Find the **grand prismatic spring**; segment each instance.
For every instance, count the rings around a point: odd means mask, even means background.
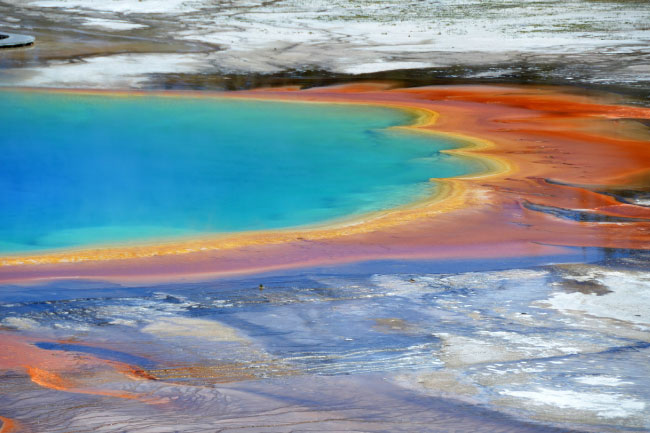
[[[237,231],[297,226],[393,207],[436,194],[430,178],[455,176],[475,171],[473,161],[439,153],[441,149],[461,146],[451,140],[398,131],[389,127],[411,122],[411,113],[377,107],[235,100],[130,96],[75,95],[70,93],[2,92],[2,111],[7,113],[2,142],[7,167],[2,178],[3,195],[2,251],[6,253],[83,246],[101,242],[143,240],[152,242],[165,236]]]
[[[0,0],[0,32],[35,35],[34,45],[0,51],[0,433],[152,432],[650,432],[650,144],[647,59],[649,10],[643,2],[606,0],[467,2],[445,0],[408,5],[343,2],[308,5],[290,0],[258,3],[188,1]]]
[[[282,89],[231,93],[136,93],[9,90],[1,92],[3,111],[10,111],[3,136],[3,204],[2,320],[4,429],[48,431],[213,431],[292,431],[301,425],[313,430],[364,431],[514,431],[599,431],[644,428],[647,394],[647,255],[650,213],[644,205],[643,187],[650,155],[645,127],[635,119],[650,118],[650,110],[565,93],[565,89],[461,86],[392,89],[378,83],[306,90]]]

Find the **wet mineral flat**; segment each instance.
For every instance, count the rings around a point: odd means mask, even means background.
[[[551,431],[637,431],[648,428],[650,324],[647,308],[650,283],[646,253],[587,250],[573,257],[583,264],[552,264],[553,258],[503,262],[386,262],[297,271],[202,283],[132,287],[87,282],[61,281],[29,287],[3,285],[0,295],[3,374],[0,401],[4,416],[49,432],[91,429],[98,432],[139,431],[242,431],[459,431],[522,432]],[[29,360],[18,359],[13,354],[28,345],[34,353]]]

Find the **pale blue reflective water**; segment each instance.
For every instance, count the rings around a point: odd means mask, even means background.
[[[588,276],[613,274],[619,287],[648,276],[648,253],[575,248],[571,256],[451,261],[386,261],[367,263],[354,273],[351,266],[294,270],[212,281],[134,287],[82,280],[57,280],[27,285],[0,285],[0,341],[7,335],[28,337],[37,348],[77,358],[80,365],[65,375],[90,389],[143,393],[152,399],[169,399],[169,404],[153,405],[138,401],[38,388],[21,370],[0,370],[0,406],[3,415],[17,420],[33,431],[158,432],[303,432],[307,431],[540,433],[553,432],[646,432],[650,397],[648,366],[650,343],[636,324],[550,308],[545,301],[558,294],[575,293],[575,275],[582,279],[581,289],[589,288]],[[107,361],[127,363],[159,379],[138,381],[82,363],[89,356]],[[528,396],[565,396],[542,404]],[[561,259],[581,264],[549,264]]]
[[[436,186],[428,179],[464,174],[477,169],[471,162],[438,152],[459,145],[430,136],[399,131],[389,127],[411,123],[413,114],[398,110],[369,106],[144,96],[110,96],[44,92],[1,91],[0,96],[0,252],[40,250],[110,242],[155,239],[204,233],[265,229],[303,225],[401,205],[431,194]]]

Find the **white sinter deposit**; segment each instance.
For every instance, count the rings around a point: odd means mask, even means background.
[[[599,82],[615,79],[624,82],[634,82],[650,74],[643,66],[650,57],[650,5],[646,2],[625,1],[553,0],[542,2],[530,0],[427,0],[410,2],[398,1],[313,1],[285,0],[276,2],[238,1],[217,4],[207,0],[6,0],[13,17],[32,18],[31,27],[48,19],[59,29],[68,21],[72,30],[80,21],[85,30],[96,28],[131,38],[140,38],[160,44],[165,40],[183,44],[201,44],[201,50],[209,56],[209,62],[194,62],[193,73],[269,73],[292,69],[320,69],[343,73],[358,74],[399,69],[467,67],[466,76],[486,77],[508,74],[513,64],[562,63],[570,69],[562,74],[582,73],[591,74],[589,80]],[[103,64],[104,75],[121,73],[122,61],[113,62],[106,60]],[[152,67],[144,73],[169,73],[167,60],[158,72]],[[58,85],[47,77],[42,77],[41,85]],[[37,76],[47,67],[29,71]],[[189,72],[184,63],[177,72]],[[15,78],[7,84],[23,84]]]

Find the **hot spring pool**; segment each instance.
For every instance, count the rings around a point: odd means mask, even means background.
[[[283,228],[311,224],[398,206],[429,196],[437,186],[428,179],[468,174],[478,168],[472,161],[439,152],[460,144],[434,136],[390,128],[414,122],[414,113],[385,107],[336,104],[158,96],[87,94],[64,92],[0,90],[0,191],[0,254],[78,247],[110,243],[131,243],[214,233]]]

